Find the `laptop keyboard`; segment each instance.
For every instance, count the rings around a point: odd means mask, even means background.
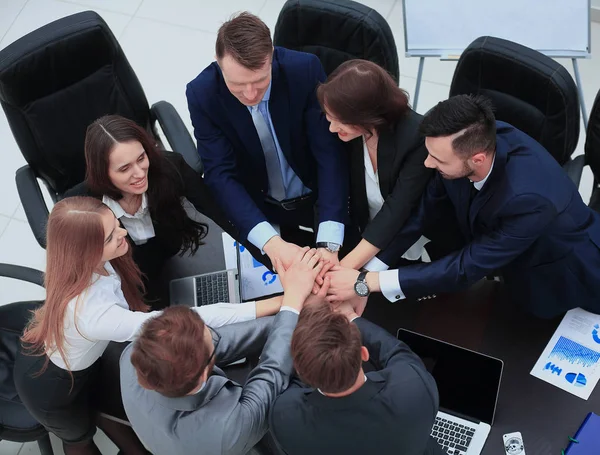
[[[474,434],[476,428],[465,425],[459,424],[450,420],[445,419],[438,416],[432,429],[431,436],[443,447],[444,451],[450,455],[465,455]]]
[[[198,306],[208,305],[220,302],[230,302],[228,287],[228,281],[227,272],[223,272],[197,277],[195,277],[197,301]]]

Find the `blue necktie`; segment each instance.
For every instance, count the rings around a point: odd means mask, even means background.
[[[286,194],[281,171],[279,158],[273,136],[268,125],[260,111],[258,106],[251,106],[251,113],[254,124],[260,140],[264,155],[269,184],[269,194],[276,200],[280,201],[286,199]]]

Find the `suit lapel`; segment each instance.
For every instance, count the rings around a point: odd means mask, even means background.
[[[474,223],[478,213],[494,193],[494,188],[504,172],[506,166],[508,151],[508,146],[501,138],[497,138],[497,143],[496,152],[491,173],[484,185],[472,202],[469,211],[469,225],[471,232],[474,232]]]
[[[379,179],[379,187],[381,195],[385,199],[390,193],[393,186],[392,177],[396,148],[394,142],[394,134],[390,131],[385,131],[380,137],[378,142],[377,157],[377,164]]]
[[[289,100],[285,79],[281,73],[278,61],[274,54],[272,66],[272,77],[271,92],[269,100],[269,110],[274,129],[281,149],[289,164],[294,168],[294,161],[291,155],[290,130],[289,116],[290,111]]]
[[[346,144],[349,155],[351,177],[352,187],[351,186],[352,207],[354,211],[353,217],[359,225],[361,231],[365,229],[369,219],[369,214],[368,203],[366,195],[365,173],[364,164],[364,154],[362,136]]]
[[[219,99],[222,107],[225,112],[225,117],[229,119],[240,140],[245,146],[246,150],[257,160],[262,163],[262,167],[266,170],[264,162],[264,156],[258,135],[248,108],[230,93],[224,81],[220,68],[219,67],[220,83],[219,87],[220,93]]]

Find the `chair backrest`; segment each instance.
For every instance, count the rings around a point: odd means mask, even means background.
[[[586,134],[585,149],[585,157],[586,163],[590,166],[596,182],[600,181],[600,90],[596,96],[591,110]]]
[[[385,68],[398,82],[399,78],[398,55],[394,38],[388,23],[378,12],[362,4],[349,0],[287,0],[279,15],[274,32],[274,45],[286,48],[315,54],[319,57],[326,73],[329,74],[342,63],[348,60],[358,58],[372,61]]]
[[[0,102],[17,143],[25,159],[38,175],[59,195],[85,178],[84,140],[87,126],[100,116],[107,114],[120,114],[142,125],[150,125],[148,102],[137,78],[115,37],[103,19],[95,12],[87,11],[57,20],[26,35],[0,51]]]
[[[13,368],[17,352],[20,350],[20,337],[27,323],[31,317],[31,311],[37,308],[43,302],[35,301],[29,302],[18,302],[0,306],[0,400],[14,400],[17,395],[13,379]]]
[[[565,68],[551,58],[524,46],[502,39],[491,37],[480,37],[471,43],[463,53],[460,58],[454,74],[450,90],[450,96],[461,94],[481,94],[491,99],[496,109],[496,118],[509,123],[526,133],[543,145],[562,166],[568,160],[576,148],[579,136],[580,116],[577,88],[572,78]]]

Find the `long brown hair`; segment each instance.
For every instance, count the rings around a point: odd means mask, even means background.
[[[37,355],[43,355],[47,349],[57,349],[68,369],[68,364],[64,349],[64,320],[66,308],[71,300],[78,297],[90,286],[93,275],[101,261],[103,252],[105,235],[101,215],[110,209],[97,199],[89,197],[74,197],[64,199],[55,205],[49,217],[47,227],[46,270],[45,277],[46,299],[44,305],[35,311],[31,320],[22,337],[26,349]],[[143,287],[140,270],[134,262],[129,248],[126,254],[118,258],[111,260],[111,264],[120,277],[122,290],[130,309],[134,311],[148,311],[142,299]]]
[[[326,82],[319,85],[317,89],[317,97],[323,111],[345,124],[357,126],[363,130],[367,135],[374,130],[379,134],[383,131],[391,128],[409,111],[408,96],[406,92],[398,86],[390,74],[380,66],[370,61],[359,59],[353,59],[343,63],[330,74]]]
[[[86,173],[86,182],[90,190],[97,196],[105,195],[116,201],[124,197],[111,181],[108,173],[110,153],[117,144],[135,141],[140,142],[149,160],[147,196],[150,213],[153,220],[170,231],[178,233],[181,239],[181,255],[190,249],[193,255],[202,244],[202,240],[207,234],[209,228],[206,224],[194,221],[187,214],[181,203],[185,188],[182,178],[178,171],[157,148],[156,143],[149,133],[133,121],[118,115],[107,115],[96,120],[87,129],[85,143]]]

